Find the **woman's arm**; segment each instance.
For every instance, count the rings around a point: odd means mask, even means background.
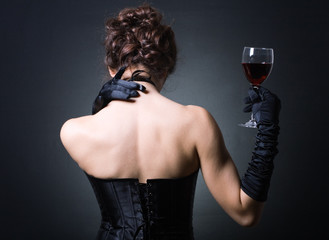
[[[205,182],[211,193],[224,210],[238,223],[243,226],[251,226],[256,224],[260,218],[264,203],[256,201],[245,194],[240,185],[240,178],[234,163],[231,158],[227,150],[220,130],[217,124],[211,115],[204,109],[200,108],[198,111],[197,127],[193,130],[195,139],[197,139],[196,146],[200,161],[201,169]]]
[[[251,226],[257,223],[260,218],[263,207],[263,203],[267,198],[273,167],[273,160],[278,151],[276,147],[278,143],[277,139],[279,132],[279,114],[281,106],[280,100],[268,90],[260,86],[258,89],[250,88],[249,93],[249,97],[244,100],[248,105],[244,110],[248,112],[252,111],[256,120],[258,129],[254,148],[249,166],[241,182],[234,164],[226,148],[222,135],[218,126],[212,116],[204,109],[199,110],[198,117],[198,124],[194,131],[197,151],[199,155],[201,168],[206,184],[217,201],[232,218],[240,224],[244,226]]]

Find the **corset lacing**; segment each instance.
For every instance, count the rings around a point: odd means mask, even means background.
[[[153,207],[153,197],[152,193],[149,189],[153,186],[152,185],[151,183],[137,183],[139,186],[139,192],[142,209],[143,219],[140,219],[144,222],[140,225],[139,225],[135,232],[133,240],[138,239],[137,237],[140,231],[142,230],[143,234],[143,238],[149,240],[151,239],[151,229],[152,227],[156,222],[157,221],[163,218],[161,218],[154,216]]]

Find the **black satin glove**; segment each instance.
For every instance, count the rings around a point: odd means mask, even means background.
[[[93,104],[92,110],[92,114],[95,114],[102,109],[107,106],[110,101],[115,100],[127,100],[131,98],[132,97],[138,97],[139,95],[138,91],[136,90],[145,91],[145,87],[143,85],[130,81],[121,80],[120,77],[121,78],[126,68],[127,67],[123,67],[119,69],[119,70],[113,78],[104,84],[95,100]]]
[[[279,114],[281,107],[281,103],[277,96],[269,91],[269,90],[263,87],[255,88],[251,87],[248,92],[249,96],[245,98],[244,102],[249,105],[244,108],[244,112],[252,112],[255,119],[257,123],[257,125],[262,124],[274,124],[278,125],[279,121]]]
[[[252,154],[252,159],[241,183],[241,187],[246,194],[258,201],[266,201],[270,184],[271,177],[274,166],[273,161],[278,151],[277,147],[278,143],[279,127],[279,115],[281,107],[281,103],[278,97],[265,88],[259,87],[258,89],[250,88],[248,92],[249,96],[245,99],[245,103],[249,105],[244,108],[245,112],[252,112],[257,123],[258,133],[257,131],[255,146],[254,150]]]

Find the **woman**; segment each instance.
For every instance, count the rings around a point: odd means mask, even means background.
[[[173,33],[170,27],[161,23],[161,14],[151,6],[144,5],[135,9],[123,9],[117,17],[109,19],[106,24],[107,32],[105,43],[106,53],[106,64],[113,79],[105,84],[96,99],[93,108],[93,115],[68,120],[62,127],[61,136],[63,144],[71,156],[86,174],[94,189],[102,214],[102,220],[97,239],[193,239],[192,221],[194,190],[199,169],[201,169],[205,182],[211,193],[224,210],[237,222],[244,226],[251,226],[258,223],[266,198],[273,166],[273,159],[277,152],[276,148],[279,129],[278,122],[280,103],[277,97],[264,88],[257,90],[249,89],[246,111],[253,111],[258,125],[258,130],[256,144],[249,167],[242,181],[226,148],[219,128],[212,116],[203,108],[196,106],[184,106],[166,98],[159,93],[167,77],[174,69],[176,61],[176,47]],[[110,101],[114,99],[121,99],[126,101]]]

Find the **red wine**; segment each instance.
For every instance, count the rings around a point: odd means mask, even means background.
[[[271,72],[272,64],[270,63],[242,63],[245,73],[246,76],[250,83],[255,86],[259,86],[267,77],[270,73]]]

